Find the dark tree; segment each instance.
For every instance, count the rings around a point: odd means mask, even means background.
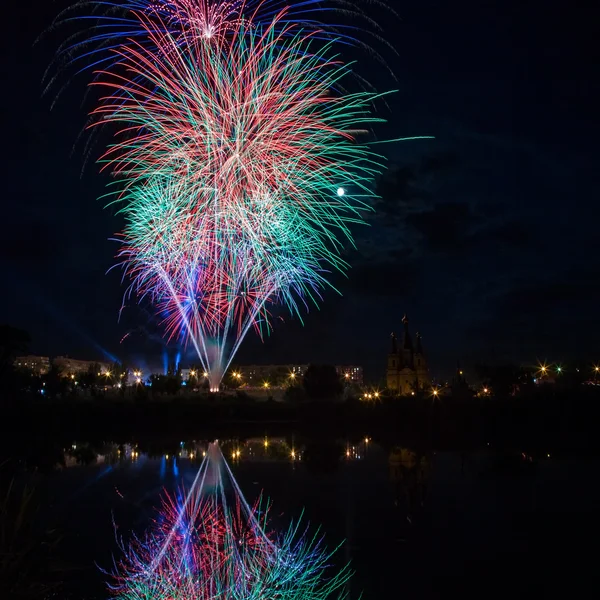
[[[309,399],[316,400],[332,400],[340,396],[343,391],[343,385],[333,365],[322,365],[310,364],[307,369],[303,379],[303,385]]]
[[[277,387],[282,386],[289,383],[290,375],[288,368],[280,366],[273,368],[269,374],[268,380],[270,384]]]
[[[79,380],[80,384],[84,387],[93,388],[97,387],[101,383],[100,374],[100,365],[97,363],[92,363],[88,368],[87,372],[80,375]]]
[[[16,357],[27,353],[31,339],[28,333],[24,330],[4,324],[0,326],[0,365],[4,365],[8,364],[12,366]]]
[[[490,388],[492,395],[503,398],[515,393],[518,389],[521,382],[521,374],[520,370],[517,366],[509,364],[501,365],[476,365],[475,370],[481,380],[486,387]]]
[[[46,373],[42,378],[44,384],[45,382],[45,389],[48,396],[53,397],[59,396],[65,394],[69,385],[69,381],[63,375],[61,369],[54,365],[53,364],[48,373]]]
[[[293,385],[290,385],[285,389],[284,398],[286,402],[294,403],[295,404],[300,403],[306,400],[307,395],[301,381],[297,381],[297,377]]]
[[[182,384],[182,380],[180,375],[165,375],[153,374],[150,378],[153,393],[159,393],[176,394],[180,391]]]
[[[30,341],[30,336],[26,331],[7,325],[0,325],[0,387],[8,391],[15,390],[19,387],[20,379],[16,371],[14,364],[16,357],[27,353]]]

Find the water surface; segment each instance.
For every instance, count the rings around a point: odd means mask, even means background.
[[[592,561],[598,522],[594,477],[598,463],[592,460],[496,452],[490,447],[468,454],[378,444],[378,440],[296,440],[292,438],[267,437],[250,440],[221,440],[223,451],[248,502],[254,501],[261,492],[271,499],[275,525],[280,527],[304,513],[304,518],[314,526],[320,525],[330,547],[343,541],[338,560],[350,560],[355,571],[350,590],[352,598],[378,599],[397,598],[440,598],[456,594],[472,597],[509,595],[516,597],[558,593],[561,585],[567,594],[590,581],[596,568]],[[104,444],[93,449],[79,440],[65,450],[65,467],[34,475],[36,494],[42,505],[38,518],[43,525],[57,528],[64,536],[59,546],[60,555],[70,567],[60,598],[107,598],[101,566],[110,569],[113,555],[119,555],[114,533],[128,535],[130,531],[143,532],[155,515],[161,492],[192,484],[208,441],[183,440],[168,452],[131,445]]]

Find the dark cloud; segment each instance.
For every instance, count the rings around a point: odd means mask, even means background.
[[[419,279],[419,269],[416,263],[409,259],[410,252],[406,252],[403,258],[400,251],[392,251],[389,261],[374,263],[363,263],[350,270],[348,283],[351,289],[365,296],[398,296],[402,294],[407,294],[414,290]]]
[[[506,318],[511,316],[518,312],[527,315],[541,315],[562,314],[579,311],[587,305],[595,303],[600,295],[600,268],[583,270],[579,269],[558,274],[548,273],[552,278],[547,280],[520,286],[506,294],[499,302],[498,309],[500,316]]]
[[[390,216],[401,215],[408,205],[414,204],[424,197],[424,192],[415,187],[417,179],[417,172],[410,166],[391,166],[381,177],[378,182],[377,189],[377,193],[380,198],[376,203],[376,209],[386,215]],[[386,225],[392,225],[393,221],[389,220]]]
[[[419,171],[423,174],[441,174],[453,171],[459,166],[460,162],[459,155],[455,152],[449,151],[447,152],[440,152],[424,156],[421,160],[419,167]]]
[[[441,202],[435,204],[433,208],[426,211],[416,212],[409,215],[406,220],[409,225],[415,228],[422,237],[426,245],[433,250],[440,252],[455,252],[463,249],[465,244],[468,239],[472,226],[476,224],[478,220],[469,204],[465,202]]]
[[[570,356],[585,356],[597,350],[596,342],[598,331],[596,312],[600,295],[600,267],[576,269],[554,273],[551,268],[528,281],[523,279],[512,282],[506,290],[488,298],[488,314],[484,319],[469,328],[469,336],[479,344],[484,343],[505,356],[524,359],[544,355],[559,357]]]
[[[510,220],[496,224],[492,224],[479,229],[468,237],[468,245],[473,248],[480,247],[497,247],[501,249],[510,250],[514,249],[519,250],[530,248],[536,245],[537,241],[537,229],[521,221],[512,219]]]

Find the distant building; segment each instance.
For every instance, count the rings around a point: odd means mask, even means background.
[[[336,366],[336,370],[339,376],[343,382],[348,383],[352,383],[362,387],[363,383],[363,370],[362,366],[348,365],[350,366]]]
[[[287,377],[291,379],[303,377],[309,365],[307,364],[290,364],[276,365],[272,364],[270,365],[255,365],[241,366],[235,371],[241,375],[241,380],[249,386],[261,386],[265,381],[269,381],[272,378],[281,379]],[[342,380],[362,385],[363,381],[363,368],[360,366],[351,365],[349,366],[336,366],[336,371]]]
[[[406,314],[402,320],[404,331],[400,345],[394,332],[391,337],[391,348],[388,354],[386,380],[388,389],[403,395],[409,395],[413,392],[429,387],[430,383],[429,379],[426,359],[422,347],[421,335],[416,333],[416,341],[414,345],[409,330],[408,321]]]
[[[50,357],[30,355],[28,356],[17,357],[14,363],[15,367],[26,369],[37,375],[42,375],[48,373],[50,366]]]
[[[71,374],[84,374],[88,372],[93,365],[97,366],[100,374],[110,372],[112,366],[108,363],[96,361],[80,360],[62,356],[60,356],[53,359],[52,364],[60,370],[65,377]]]
[[[300,365],[290,364],[278,365],[272,364],[270,365],[253,365],[241,366],[235,371],[241,375],[241,381],[249,386],[261,386],[264,382],[268,381],[275,376],[280,379],[282,375],[292,378],[298,377],[302,377],[307,369],[308,365]]]

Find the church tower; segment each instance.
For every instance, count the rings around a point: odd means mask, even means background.
[[[404,329],[403,337],[402,350],[402,367],[407,368],[414,369],[414,363],[413,344],[412,339],[410,335],[407,316],[405,314],[402,320],[403,325]]]
[[[414,365],[417,376],[418,388],[421,390],[428,388],[430,384],[426,358],[423,351],[422,344],[422,337],[418,332],[416,335],[416,346],[414,356]]]
[[[386,380],[388,389],[402,395],[413,395],[429,386],[429,379],[426,359],[423,350],[421,336],[417,333],[414,345],[409,329],[408,319],[405,314],[402,320],[403,332],[401,343],[399,345],[395,333],[391,334],[391,346],[387,361]]]
[[[396,334],[392,331],[391,338],[391,347],[387,362],[386,383],[388,389],[393,390],[398,390],[398,380],[399,360],[397,339]]]

